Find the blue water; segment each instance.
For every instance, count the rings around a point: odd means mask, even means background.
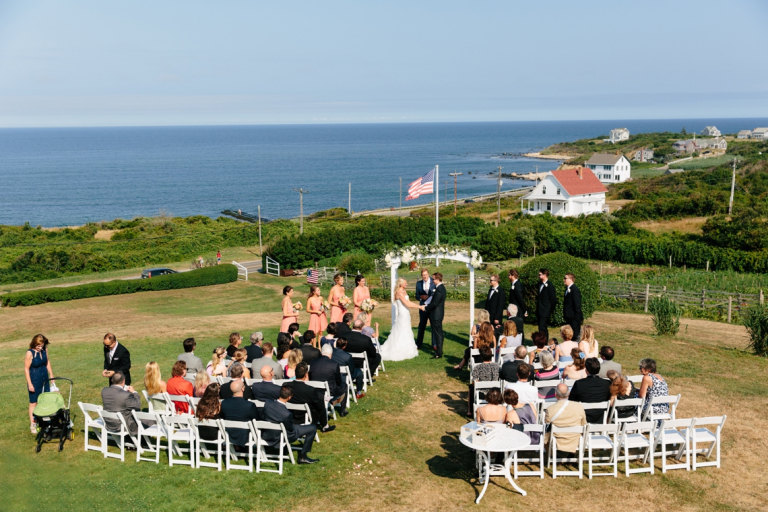
[[[441,199],[445,193],[445,180],[450,180],[448,198],[453,197],[453,184],[448,172],[463,172],[458,181],[459,197],[495,192],[497,183],[487,175],[501,164],[504,173],[553,170],[558,162],[504,157],[500,154],[536,151],[554,143],[607,134],[611,128],[627,126],[631,133],[670,130],[700,131],[710,123],[726,133],[768,125],[768,119],[710,119],[706,120],[665,120],[341,125],[16,129],[0,129],[0,224],[56,226],[79,225],[86,222],[155,215],[162,210],[177,216],[201,214],[215,217],[226,208],[255,213],[260,204],[264,218],[296,217],[299,213],[299,196],[291,189],[303,187],[305,214],[328,208],[347,206],[348,184],[352,184],[352,210],[357,211],[399,205],[399,177],[403,182],[403,199],[409,183],[439,164]],[[528,182],[505,179],[502,190],[527,186]],[[435,200],[429,195],[406,204],[422,204]]]

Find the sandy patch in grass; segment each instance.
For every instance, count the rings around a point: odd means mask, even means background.
[[[94,236],[94,239],[99,240],[103,240],[110,241],[115,232],[116,233],[120,230],[98,230]]]
[[[606,200],[605,205],[609,208],[609,212],[612,213],[621,208],[636,201],[634,200]]]
[[[655,234],[671,232],[675,231],[683,233],[690,233],[701,234],[701,229],[707,220],[707,217],[693,217],[683,219],[663,221],[644,221],[633,223],[635,227],[649,231]]]

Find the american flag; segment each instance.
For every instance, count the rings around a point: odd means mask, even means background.
[[[408,190],[408,194],[405,201],[415,199],[424,194],[430,194],[434,192],[433,188],[435,172],[435,168],[434,168],[423,176],[410,184]]]
[[[312,284],[318,285],[318,281],[319,273],[317,270],[313,269],[308,269],[307,272],[307,283]]]

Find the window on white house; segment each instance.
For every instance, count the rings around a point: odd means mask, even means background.
[[[538,200],[536,203],[536,210],[540,210],[540,203]]]
[[[546,206],[547,210],[547,211],[551,211],[552,209],[552,204],[551,202],[547,202]]]
[[[546,186],[543,186],[542,189],[542,194],[546,195]]]
[[[568,203],[566,202],[563,207],[564,211],[564,212],[568,212]]]
[[[559,188],[557,188],[556,193],[556,195],[561,195],[561,189]]]

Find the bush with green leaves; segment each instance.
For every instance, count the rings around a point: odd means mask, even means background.
[[[374,272],[374,263],[373,259],[370,255],[363,253],[358,253],[356,254],[352,254],[345,257],[340,261],[338,268],[339,272],[346,272],[350,275],[365,274]]]
[[[502,261],[518,256],[518,248],[517,233],[510,224],[503,224],[498,228],[489,225],[480,230],[472,246],[477,249],[483,257],[484,261]]]
[[[0,296],[0,302],[5,307],[28,306],[50,302],[64,301],[94,297],[133,293],[143,291],[153,291],[188,288],[228,283],[237,280],[237,268],[230,264],[224,264],[181,273],[165,275],[146,279],[118,280],[96,283],[91,283],[77,286],[49,288],[9,293]]]
[[[520,269],[520,277],[525,287],[526,294],[525,298],[528,309],[528,315],[529,322],[537,322],[536,313],[537,292],[540,282],[538,278],[539,269],[544,268],[549,270],[549,285],[555,287],[558,300],[554,313],[550,318],[550,322],[555,325],[561,325],[565,323],[563,316],[563,299],[565,288],[563,280],[566,273],[574,274],[576,284],[581,291],[582,299],[582,310],[585,319],[589,318],[596,309],[599,302],[599,287],[598,276],[584,261],[565,253],[558,252],[535,257]]]
[[[768,357],[768,310],[765,306],[757,305],[747,309],[746,313],[743,318],[743,322],[748,332],[750,338],[749,347],[755,355],[763,357]]]
[[[677,303],[665,296],[653,297],[649,302],[649,311],[653,314],[652,319],[654,326],[657,335],[670,335],[675,336],[679,330],[680,322],[681,310]]]

